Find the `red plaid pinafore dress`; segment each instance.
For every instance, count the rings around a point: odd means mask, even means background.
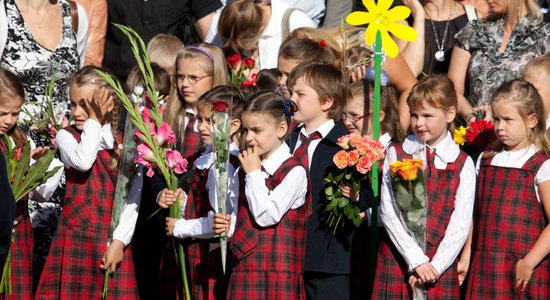
[[[109,164],[114,150],[100,150],[92,167],[89,171],[81,172],[74,169],[66,169],[67,191],[64,201],[58,229],[54,237],[40,281],[36,295],[37,299],[100,299],[103,285],[104,273],[99,269],[101,259],[107,247],[107,243],[117,174],[117,168],[111,171]],[[108,299],[137,299],[138,295],[131,252],[128,246],[124,252],[124,259],[110,280]],[[80,142],[80,133],[73,127],[68,127],[64,129],[71,133],[76,140]]]
[[[229,284],[228,299],[305,299],[305,290],[302,275],[305,250],[306,232],[308,213],[310,198],[306,196],[306,201],[300,208],[289,210],[278,224],[264,228],[256,224],[250,212],[248,202],[244,194],[244,190],[242,187],[240,197],[236,228],[230,248],[233,255],[233,267]],[[266,179],[266,185],[271,191],[280,184],[292,168],[302,166],[294,157],[290,157],[277,170],[271,177]]]
[[[545,217],[542,205],[537,199],[535,187],[535,177],[540,167],[550,156],[537,152],[520,168],[512,168],[500,167],[491,165],[492,158],[484,158],[481,162],[477,192],[476,206],[474,214],[474,233],[472,247],[472,257],[469,272],[467,299],[550,299],[550,262],[548,256],[537,266],[523,293],[515,288],[515,269],[517,261],[526,255],[533,246],[548,223]]]
[[[28,210],[28,200],[24,198],[16,202],[16,212],[15,219],[19,224],[14,228],[13,241],[10,246],[11,260],[11,278],[12,294],[0,294],[0,299],[32,299],[33,291],[33,270],[32,266],[33,248],[33,240],[32,227]],[[0,138],[0,151],[5,151],[4,139]]]
[[[190,276],[192,284],[192,294],[195,299],[225,299],[226,296],[231,265],[230,255],[227,255],[226,266],[226,271],[225,275],[222,268],[219,238],[214,238],[210,239],[194,239],[190,241],[187,250],[187,255],[189,263]],[[206,185],[209,169],[201,170],[196,169],[188,198],[185,214],[185,219],[195,219],[207,216],[209,211],[213,210],[210,203]],[[230,163],[236,168],[240,165],[237,156],[230,155]]]
[[[426,183],[427,193],[427,214],[426,255],[431,259],[436,253],[438,247],[444,237],[447,226],[454,208],[455,195],[460,183],[460,174],[468,156],[461,150],[458,157],[454,162],[447,164],[446,170],[437,170],[437,174],[431,174]],[[408,284],[409,273],[408,266],[389,238],[383,240],[380,248],[373,295],[373,299],[411,299],[412,291]],[[439,299],[459,299],[460,295],[456,260],[440,277],[434,284],[426,285],[428,298]],[[405,153],[400,145],[394,145],[399,160],[405,158],[412,158],[409,154]]]

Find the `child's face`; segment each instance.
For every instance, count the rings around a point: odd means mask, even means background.
[[[209,106],[200,106],[198,112],[198,123],[199,121],[198,129],[201,136],[201,139],[204,144],[212,144],[212,137],[211,118],[211,114],[212,114],[211,110]]]
[[[353,97],[346,105],[343,111],[343,123],[350,133],[353,134],[363,135],[364,134],[371,135],[372,127],[372,114],[365,115],[364,108],[363,97]],[[368,118],[368,128],[367,132],[364,132],[364,118]]]
[[[212,76],[204,71],[204,64],[197,59],[185,58],[178,62],[175,78],[176,87],[180,96],[183,97],[184,101],[193,108],[196,107],[199,97],[212,88],[213,80]]]
[[[499,140],[505,145],[506,150],[511,151],[525,149],[529,144],[529,138],[528,140],[529,131],[535,127],[537,123],[537,117],[533,114],[528,116],[527,120],[524,120],[517,109],[512,105],[503,101],[494,101],[491,105],[495,131]]]
[[[328,98],[323,104],[322,100],[315,90],[308,86],[303,78],[298,78],[295,84],[292,88],[292,95],[291,100],[295,102],[298,108],[297,112],[294,115],[294,120],[305,124],[306,129],[315,129],[327,120],[328,120],[328,112],[334,102]]]
[[[540,73],[536,74],[531,74],[527,75],[524,79],[532,84],[536,88],[542,99],[544,108],[547,114],[547,116],[550,115],[550,73],[546,74],[547,73]]]
[[[431,106],[426,103],[423,103],[422,107],[411,108],[410,110],[411,126],[413,131],[420,140],[424,141],[431,146],[435,146],[446,137],[448,130],[448,125],[454,120],[456,113],[456,108],[452,107],[446,111],[442,109]]]
[[[70,110],[73,117],[76,128],[82,131],[84,124],[88,118],[88,114],[87,110],[86,99],[91,100],[93,96],[96,86],[92,84],[87,84],[83,86],[79,86],[75,84],[70,86]]]
[[[290,60],[280,57],[279,56],[278,63],[278,68],[282,75],[279,80],[279,84],[282,88],[280,90],[284,98],[290,98],[290,94],[288,89],[286,85],[286,82],[290,73],[290,72],[300,63],[294,60]]]
[[[9,99],[0,99],[0,135],[2,135],[9,131],[17,122],[21,109],[22,103],[23,105],[24,99],[22,98],[13,98]]]
[[[270,116],[266,114],[254,113],[245,113],[242,117],[242,125],[246,133],[245,135],[247,147],[256,147],[259,151],[260,157],[263,161],[270,156],[281,144],[288,128],[286,122],[277,122]]]

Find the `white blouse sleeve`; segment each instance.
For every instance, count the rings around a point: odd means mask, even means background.
[[[143,166],[137,166],[138,170],[131,179],[130,187],[128,193],[126,202],[124,203],[124,207],[120,217],[120,221],[113,233],[113,239],[119,240],[126,246],[129,244],[133,236],[138,216],[142,190],[143,186]]]
[[[88,119],[84,125],[80,143],[79,144],[67,130],[60,130],[56,136],[56,140],[60,154],[61,159],[67,168],[73,168],[79,171],[84,172],[91,169],[99,151],[102,134],[102,126],[96,121]]]
[[[460,183],[456,193],[454,205],[454,210],[452,214],[443,239],[438,247],[437,251],[432,260],[433,267],[438,271],[440,275],[455,261],[465,243],[472,223],[472,219],[475,195],[476,182],[475,167],[472,159],[469,156],[460,174]]]
[[[429,261],[429,259],[415,241],[408,233],[401,223],[395,207],[394,206],[394,200],[393,191],[391,183],[391,178],[389,170],[389,164],[397,159],[397,156],[393,147],[388,150],[388,154],[384,163],[381,192],[381,217],[391,240],[408,265],[409,271],[413,271],[417,267]]]
[[[548,180],[550,180],[550,160],[546,160],[540,167],[535,177],[535,184],[538,185]]]
[[[212,225],[214,213],[213,211],[210,211],[207,216],[196,219],[181,219],[177,220],[174,227],[173,232],[174,237],[182,239],[191,237],[196,238],[206,239],[213,238],[215,235],[212,229]]]
[[[305,197],[307,190],[307,177],[305,169],[301,167],[294,167],[285,177],[281,183],[271,192],[265,184],[265,179],[260,170],[252,172],[246,175],[245,184],[245,193],[252,214],[256,222],[259,226],[266,227],[271,226],[278,223],[287,211],[289,211],[293,205],[300,205],[305,203]]]

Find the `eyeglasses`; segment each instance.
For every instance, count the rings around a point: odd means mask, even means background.
[[[187,75],[177,74],[173,77],[176,82],[183,82],[186,78],[191,86],[196,84],[201,80],[207,77],[214,76],[212,75],[208,75],[197,77],[199,76]]]
[[[371,114],[366,114],[361,116],[357,116],[349,114],[345,112],[344,112],[342,116],[343,116],[343,119],[346,119],[350,121],[355,124],[356,123],[361,120],[370,115]]]

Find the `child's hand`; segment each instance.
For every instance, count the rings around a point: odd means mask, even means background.
[[[417,267],[414,271],[415,272],[417,276],[423,284],[429,283],[429,284],[433,283],[438,279],[439,275],[437,271],[430,262],[427,262]]]
[[[521,290],[524,291],[533,273],[534,269],[534,267],[529,266],[525,259],[521,259],[517,262],[516,269],[516,288],[522,287],[521,288]]]
[[[259,151],[256,146],[253,146],[253,147],[246,149],[240,153],[238,157],[242,167],[246,174],[248,174],[261,168],[261,161],[259,155]]]
[[[218,213],[214,215],[212,227],[213,231],[217,234],[220,234],[224,232],[227,234],[229,231],[231,220],[231,219],[230,215],[225,215]]]
[[[353,68],[353,69],[351,72],[351,82],[355,82],[364,79],[365,77],[367,66],[368,65],[362,64],[361,64],[357,66]]]
[[[106,270],[110,268],[110,272],[115,272],[117,266],[123,259],[123,255],[124,245],[121,241],[117,240],[112,240],[104,254],[101,260],[101,266],[100,264],[101,269]]]
[[[463,286],[462,285],[467,275],[469,268],[469,262],[464,262],[461,260],[459,260],[457,266],[458,276],[459,286]]]
[[[175,192],[165,188],[160,192],[158,197],[157,199],[157,203],[161,208],[165,209],[169,207],[178,200],[179,197],[183,192],[182,188],[178,188]]]
[[[113,97],[108,89],[103,87],[101,88],[96,88],[92,99],[85,98],[86,101],[88,117],[91,119],[98,121],[101,125],[105,124],[108,118],[109,113],[113,110],[114,106],[114,101]]]
[[[339,188],[342,195],[352,201],[357,202],[358,198],[357,200],[358,193],[354,192],[351,187],[348,183],[341,182]]]
[[[30,155],[32,159],[37,160],[48,153],[50,149],[49,147],[36,147],[35,149],[31,150]]]
[[[413,273],[413,274],[409,276],[409,278],[408,282],[412,290],[413,289],[414,291],[415,285],[420,284],[421,284],[421,280],[420,279],[417,275]]]
[[[173,232],[175,225],[175,224],[178,219],[168,217],[164,220],[166,220],[166,226],[165,228],[167,236],[173,236]]]

